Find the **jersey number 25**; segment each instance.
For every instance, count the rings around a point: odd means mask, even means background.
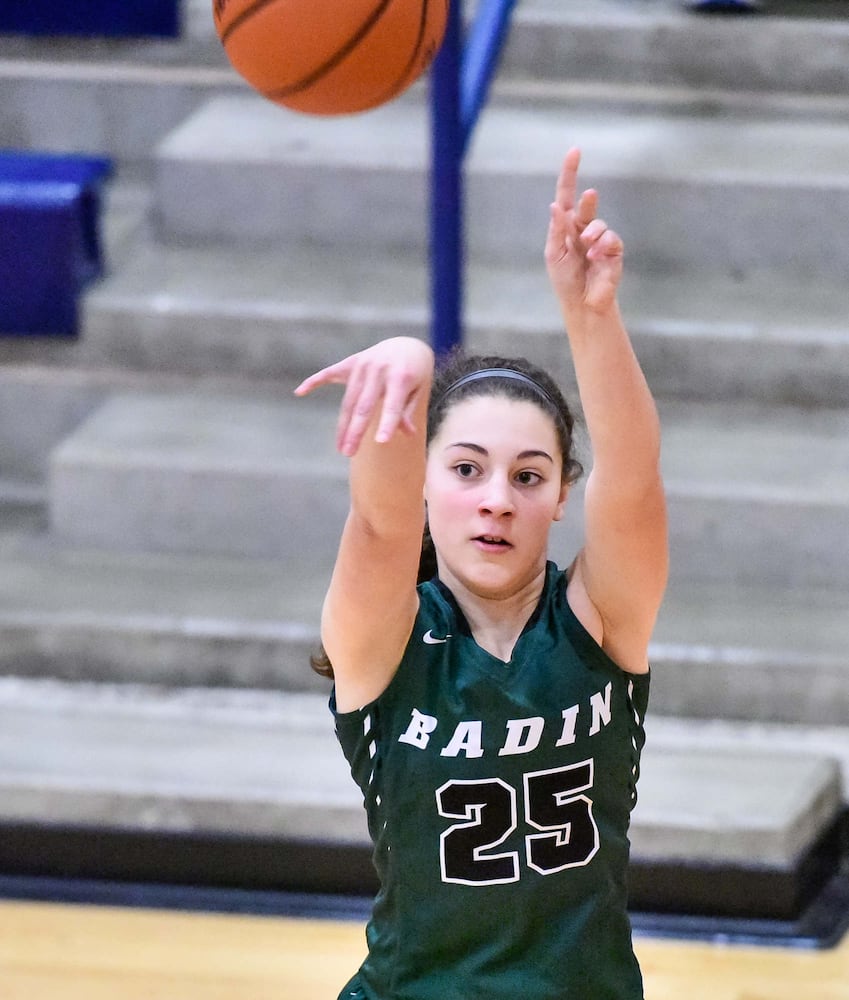
[[[444,818],[462,820],[441,833],[441,864],[443,881],[471,885],[484,885],[514,882],[521,876],[519,851],[497,852],[497,848],[516,830],[518,823],[516,790],[499,778],[476,780],[451,780],[435,791],[438,811]],[[588,864],[599,849],[599,834],[593,815],[593,803],[586,793],[593,785],[593,759],[575,765],[524,774],[524,820],[536,832],[525,835],[526,865],[543,875]]]

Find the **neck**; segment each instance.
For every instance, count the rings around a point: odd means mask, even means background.
[[[469,586],[449,573],[440,571],[440,578],[450,589],[461,610],[478,645],[506,663],[511,659],[514,646],[538,604],[545,581],[545,564],[542,568],[529,580],[510,592],[493,594],[481,592]]]

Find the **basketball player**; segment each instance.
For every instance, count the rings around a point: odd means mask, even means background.
[[[585,544],[564,572],[546,558],[551,524],[561,518],[580,467],[573,457],[571,413],[549,375],[517,359],[455,357],[434,376],[432,351],[419,340],[395,337],[310,376],[297,390],[301,395],[328,383],[344,383],[337,447],[350,458],[351,505],[323,612],[322,639],[335,684],[331,702],[342,747],[363,793],[381,886],[367,931],[368,957],[339,997],[366,1000],[635,1000],[644,996],[626,909],[627,830],[636,792],[649,680],[647,649],[667,576],[665,504],[659,468],[659,427],[655,406],[619,315],[616,293],[622,270],[623,242],[596,217],[597,193],[577,194],[578,149],[566,154],[552,210],[544,256],[568,335],[594,458],[585,491]],[[435,576],[416,587],[425,522],[435,557]]]

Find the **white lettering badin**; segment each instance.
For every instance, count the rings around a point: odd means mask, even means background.
[[[595,736],[610,724],[612,716],[612,683],[609,682],[604,689],[591,695],[586,706],[574,705],[562,710],[561,715],[562,722],[557,725],[555,746],[567,746],[575,743],[579,732],[585,732],[589,736]],[[545,737],[548,726],[543,716],[506,720],[503,740],[497,755],[502,756],[526,754],[535,750]],[[449,738],[439,749],[440,756],[478,758],[485,755],[483,722],[479,720],[463,720],[456,724]],[[440,727],[439,719],[413,708],[407,729],[399,736],[398,741],[425,751]]]

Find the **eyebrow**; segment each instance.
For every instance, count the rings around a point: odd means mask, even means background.
[[[488,451],[481,445],[471,442],[464,442],[455,442],[446,446],[446,451],[452,448],[460,448],[470,450],[484,456],[488,456]],[[529,449],[523,451],[517,455],[517,459],[525,459],[537,457],[542,457],[553,463],[555,463],[553,457],[543,450],[537,449]]]

